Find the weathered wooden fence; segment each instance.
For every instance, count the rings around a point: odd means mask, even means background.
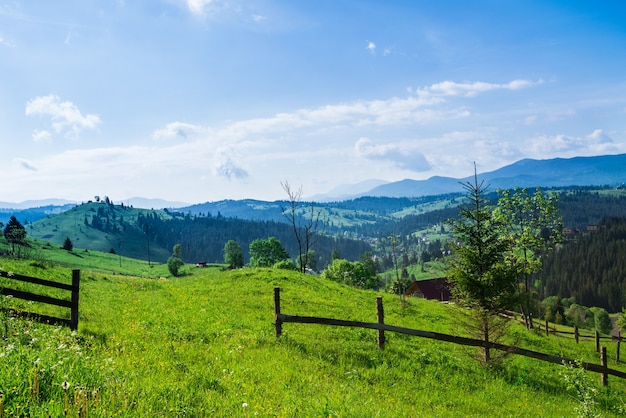
[[[520,355],[556,364],[565,364],[576,365],[575,360],[559,356],[539,352],[518,347],[475,339],[434,332],[394,326],[384,323],[384,310],[381,296],[377,298],[377,312],[378,322],[375,323],[316,317],[285,314],[281,312],[280,295],[280,287],[274,287],[275,322],[275,334],[277,338],[281,336],[283,323],[317,324],[335,326],[366,328],[378,330],[378,348],[385,349],[385,331],[394,332],[467,346],[482,347],[499,350],[512,354]],[[602,347],[600,351],[601,364],[597,364],[585,362],[579,363],[582,368],[594,372],[600,373],[602,385],[608,385],[608,375],[613,375],[620,378],[626,379],[626,372],[608,368],[608,361],[606,353],[606,347]]]
[[[561,331],[557,330],[554,326],[550,328],[548,321],[545,321],[545,327],[540,327],[545,329],[546,335],[572,335],[577,343],[579,343],[580,339],[583,338],[595,339],[596,352],[599,352],[600,342],[602,340],[606,340],[617,341],[618,346],[622,339],[621,334],[617,336],[601,336],[599,332],[596,329],[592,335],[587,335],[581,334],[579,328],[575,325],[573,331]]]
[[[12,280],[40,285],[46,287],[71,291],[70,300],[51,297],[35,293],[4,287],[0,288],[0,294],[30,301],[39,302],[46,304],[69,308],[70,310],[70,319],[66,319],[30,312],[21,311],[16,313],[21,316],[29,317],[40,322],[55,324],[65,325],[69,326],[71,330],[76,330],[78,326],[78,310],[79,298],[80,270],[72,270],[72,285],[31,277],[25,276],[4,271],[0,271],[0,276]]]
[[[533,319],[532,324],[534,329],[539,330],[545,330],[546,336],[551,335],[559,336],[558,335],[572,336],[577,344],[580,342],[580,339],[595,339],[595,351],[599,353],[601,352],[601,340],[610,340],[616,342],[616,352],[615,361],[620,363],[620,346],[623,338],[619,332],[617,336],[612,335],[610,336],[603,336],[596,330],[591,334],[581,334],[579,327],[574,324],[573,331],[560,331],[553,324],[551,327],[547,319],[544,324],[538,323]],[[506,317],[517,320],[516,315],[520,315],[518,313],[509,311]],[[524,323],[523,319],[518,321]]]

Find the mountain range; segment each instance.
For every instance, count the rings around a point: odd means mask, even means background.
[[[618,186],[626,182],[626,154],[600,156],[546,159],[548,160],[524,159],[491,172],[478,174],[479,181],[483,181],[493,190],[519,187],[523,188],[581,186]],[[425,180],[413,180],[409,179],[380,185],[366,192],[358,194],[352,197],[366,196],[381,197],[415,197],[459,192],[463,191],[463,184],[473,180],[473,176],[460,179],[448,177],[435,176]]]
[[[492,190],[519,187],[527,188],[542,187],[593,186],[607,186],[616,187],[626,183],[626,154],[600,156],[545,159],[547,160],[524,159],[496,170],[478,174],[479,181],[483,181]],[[306,200],[320,202],[345,201],[365,196],[378,197],[420,197],[462,192],[464,183],[472,181],[473,176],[462,178],[435,176],[425,180],[406,179],[394,182],[373,179],[350,185],[340,185],[327,193],[308,197]],[[258,201],[248,201],[243,209],[240,201],[228,200],[191,205],[187,203],[169,201],[162,199],[135,198],[121,200],[125,205],[148,209],[175,208],[183,212],[197,213],[204,210],[210,213],[221,212],[222,215],[249,218],[248,208],[254,210],[270,202]],[[77,202],[58,199],[47,199],[18,203],[0,202],[0,223],[11,214],[30,209],[30,220],[49,215],[74,206]],[[39,216],[33,212],[32,208],[41,208]],[[233,214],[229,208],[233,205],[238,206]],[[274,207],[280,203],[273,202]]]

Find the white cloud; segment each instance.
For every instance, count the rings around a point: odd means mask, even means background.
[[[224,177],[230,180],[233,179],[242,179],[248,177],[247,171],[235,165],[232,160],[228,159],[216,167],[216,174],[219,176]]]
[[[250,119],[234,122],[218,130],[206,127],[178,122],[171,123],[153,133],[154,139],[161,139],[181,137],[186,138],[193,136],[206,138],[212,136],[231,143],[237,142],[254,135],[256,141],[260,140],[259,136],[303,130],[326,129],[342,127],[364,128],[369,126],[382,127],[424,125],[465,118],[473,114],[467,107],[448,105],[446,96],[460,95],[462,91],[464,96],[474,91],[485,91],[496,89],[516,89],[535,84],[529,81],[515,80],[505,84],[480,83],[464,84],[449,82],[440,83],[417,90],[417,94],[407,96],[403,98],[395,97],[383,100],[365,100],[348,103],[333,104],[310,109],[300,109],[292,112],[278,113],[271,117]]]
[[[36,142],[48,141],[52,138],[52,134],[49,131],[45,130],[34,130],[32,134],[32,139]]]
[[[255,22],[259,23],[264,21],[268,18],[266,16],[255,14],[253,14],[252,17],[254,22]]]
[[[64,133],[68,137],[76,138],[83,129],[95,129],[101,122],[99,115],[91,114],[83,115],[76,105],[68,101],[61,101],[60,97],[55,95],[47,95],[34,98],[27,102],[25,110],[26,115],[41,115],[50,116],[53,130],[58,134]],[[41,131],[35,131],[35,135]]]
[[[219,147],[216,151],[213,157],[214,159],[214,173],[216,176],[223,177],[229,180],[238,179],[243,179],[248,177],[248,172],[244,169],[236,165],[233,159],[236,153],[235,149],[231,147]]]
[[[373,42],[368,42],[367,47],[366,47],[369,51],[371,54],[375,54],[376,48],[376,44]]]
[[[612,143],[613,139],[608,136],[602,129],[596,129],[589,135],[587,137],[590,141],[596,143],[601,144]]]
[[[27,160],[18,158],[17,158],[13,160],[15,162],[21,166],[23,168],[30,171],[37,171],[37,167]]]
[[[0,45],[3,45],[11,48],[15,47],[15,43],[13,41],[6,38],[1,34],[0,35]]]
[[[215,5],[217,3],[216,0],[185,0],[185,4],[189,11],[196,17],[201,19],[207,16]]]
[[[188,139],[196,136],[203,133],[207,133],[207,129],[201,126],[180,122],[174,122],[167,124],[164,128],[157,130],[153,133],[153,138],[159,140],[175,139],[176,138]]]
[[[434,96],[454,96],[473,97],[480,93],[496,90],[517,90],[530,87],[537,85],[542,84],[544,80],[533,81],[517,79],[507,83],[501,84],[483,82],[463,83],[459,83],[451,81],[446,81],[423,88],[417,90],[418,95],[427,97]]]
[[[70,26],[67,31],[66,36],[64,42],[65,45],[70,45],[72,40],[73,34],[73,27]]]
[[[302,109],[289,113],[279,113],[272,117],[251,119],[235,122],[218,132],[219,136],[234,139],[240,139],[249,135],[293,131],[298,129],[307,128],[337,126],[343,125],[357,127],[373,125],[378,126],[424,124],[469,116],[470,112],[466,108],[441,109],[424,108],[444,102],[439,98],[426,98],[410,96],[405,98],[393,98],[385,100],[361,101],[345,104],[328,105],[312,109]]]
[[[410,170],[416,172],[422,172],[430,170],[431,166],[422,153],[418,151],[416,145],[392,143],[378,144],[367,138],[362,137],[354,145],[357,155],[370,160],[384,160],[389,162],[401,169]]]
[[[602,129],[596,129],[590,134],[583,137],[560,134],[554,135],[541,135],[534,137],[529,140],[529,153],[536,158],[545,158],[546,155],[558,155],[564,157],[609,154],[619,152],[623,152],[622,146],[616,143]]]

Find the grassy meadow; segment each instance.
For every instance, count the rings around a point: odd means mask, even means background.
[[[55,261],[15,261],[0,258],[0,269],[58,281],[70,281],[72,267],[81,269],[80,320],[78,332],[3,316],[0,328],[0,417],[57,417],[61,416],[124,417],[274,416],[279,417],[453,417],[465,416],[566,417],[581,415],[590,403],[601,416],[621,416],[626,410],[623,398],[626,382],[609,376],[609,387],[601,387],[599,374],[587,373],[576,376],[592,399],[585,402],[566,386],[567,368],[518,356],[509,357],[501,365],[485,367],[475,362],[461,346],[386,332],[386,350],[377,349],[376,331],[302,324],[284,324],[282,338],[275,339],[273,320],[273,288],[280,286],[282,313],[376,322],[376,297],[382,293],[360,290],[291,271],[247,268],[225,272],[218,266],[201,269],[185,265],[182,278],[168,277],[166,265],[153,266],[108,254],[75,250],[81,257],[80,267],[72,265],[75,255],[56,249]],[[394,295],[382,294],[387,324],[459,335],[454,307],[420,299],[401,300]],[[572,338],[545,336],[513,324],[505,342],[519,341],[523,348],[599,363],[591,340],[576,345]],[[2,298],[0,305],[34,310],[49,309],[11,298]],[[615,343],[608,343],[609,367],[626,370],[623,363],[615,364]]]

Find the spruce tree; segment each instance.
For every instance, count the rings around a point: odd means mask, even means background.
[[[9,221],[4,228],[4,234],[6,241],[10,244],[11,250],[11,254],[15,257],[20,257],[20,248],[26,243],[26,239],[27,233],[25,227],[19,222],[15,216],[11,216]]]
[[[494,217],[492,208],[488,206],[484,197],[486,189],[475,174],[474,181],[463,185],[467,193],[469,204],[461,209],[459,218],[450,221],[455,242],[454,253],[450,275],[453,293],[458,304],[471,314],[465,324],[473,329],[486,343],[493,342],[499,335],[501,331],[497,316],[502,311],[512,306],[517,294],[516,287],[518,272],[514,264],[510,263],[509,254],[512,244],[503,233],[505,225],[500,218]],[[489,347],[484,346],[484,361],[489,364],[492,360]]]
[[[65,238],[62,248],[67,251],[72,251],[73,249],[73,244],[70,238],[68,237]]]

